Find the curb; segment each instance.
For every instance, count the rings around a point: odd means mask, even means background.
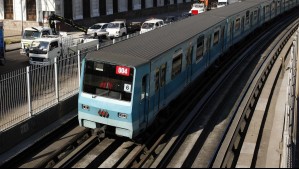
[[[17,48],[13,49],[6,49],[5,52],[10,52],[20,50],[22,48]]]

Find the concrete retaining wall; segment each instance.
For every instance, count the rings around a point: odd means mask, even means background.
[[[39,131],[43,129],[59,119],[76,108],[77,108],[78,95],[77,95],[70,98],[69,99],[59,103],[59,104],[39,114],[34,116],[30,119],[25,121],[18,125],[6,131],[0,132],[0,154],[5,152],[7,151],[16,145],[34,134]]]

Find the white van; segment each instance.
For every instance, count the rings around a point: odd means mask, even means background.
[[[161,19],[150,19],[152,20],[148,20],[146,21],[142,24],[140,34],[142,34],[158,28],[164,26],[164,21]]]

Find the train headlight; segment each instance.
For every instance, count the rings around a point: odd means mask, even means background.
[[[91,108],[87,105],[82,105],[82,109],[85,110],[89,110]]]
[[[118,117],[123,119],[127,119],[128,115],[124,113],[118,113]]]

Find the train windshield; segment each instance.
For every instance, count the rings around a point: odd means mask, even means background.
[[[101,63],[87,60],[86,63],[84,75],[83,90],[86,93],[93,94],[91,95],[104,97],[118,100],[130,102],[132,98],[132,89],[133,85],[134,69],[125,66],[121,66],[104,63]]]

